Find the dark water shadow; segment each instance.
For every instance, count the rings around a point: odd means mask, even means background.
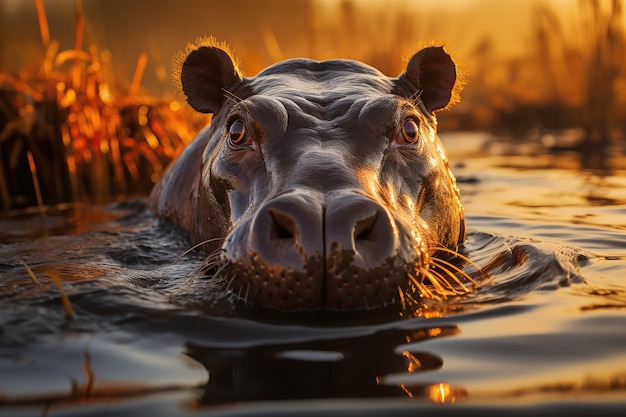
[[[404,332],[396,329],[381,331],[373,335],[331,340],[257,347],[245,350],[211,348],[191,343],[187,344],[185,353],[205,366],[211,376],[197,405],[201,407],[237,401],[300,400],[308,399],[406,397],[408,393],[401,387],[383,383],[383,377],[389,373],[435,371],[443,366],[443,360],[435,354],[425,352],[414,355],[403,352],[393,352],[396,347],[408,341],[416,341],[428,338],[434,333],[441,337],[454,334],[458,331],[455,325],[441,328],[436,327]],[[414,396],[422,395],[418,387],[414,387]]]

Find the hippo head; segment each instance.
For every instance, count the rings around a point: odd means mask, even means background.
[[[455,92],[456,66],[442,47],[426,47],[411,57],[405,71],[394,79],[363,63],[349,60],[316,61],[305,59],[293,59],[278,63],[250,78],[243,77],[227,51],[215,45],[194,46],[183,60],[179,80],[192,108],[213,115],[211,125],[201,132],[153,191],[150,203],[158,215],[189,229],[194,243],[205,242],[204,249],[221,264],[218,272],[232,296],[247,303],[284,310],[345,309],[370,309],[398,302],[410,288],[449,278],[450,273],[431,273],[432,265],[441,265],[465,239],[465,221],[458,190],[437,133],[434,112],[447,106]]]

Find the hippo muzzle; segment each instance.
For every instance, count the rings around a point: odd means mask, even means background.
[[[402,75],[393,79],[364,64],[348,60],[316,61],[298,58],[275,64],[252,78],[243,78],[227,51],[211,44],[191,47],[181,66],[181,84],[191,106],[199,111],[213,114],[212,124],[202,131],[170,168],[149,199],[155,214],[190,231],[193,243],[204,243],[204,249],[219,265],[219,278],[236,301],[288,311],[325,309],[338,310],[371,309],[399,302],[409,290],[422,297],[428,282],[448,279],[453,273],[433,271],[448,261],[437,261],[439,256],[449,257],[465,239],[465,224],[458,189],[448,166],[446,154],[437,137],[434,112],[449,105],[456,83],[456,66],[441,47],[429,47],[413,55]]]

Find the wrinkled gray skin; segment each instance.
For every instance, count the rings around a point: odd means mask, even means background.
[[[277,63],[251,78],[242,78],[226,52],[214,46],[201,46],[187,55],[181,70],[181,84],[191,106],[201,112],[214,114],[212,121],[183,152],[151,194],[149,203],[157,216],[175,223],[190,232],[194,243],[208,241],[204,248],[209,255],[218,252],[222,265],[221,275],[233,295],[250,303],[282,310],[347,309],[371,309],[399,301],[398,292],[407,290],[410,275],[417,278],[433,256],[449,256],[436,248],[456,249],[465,239],[464,217],[455,180],[448,168],[447,157],[437,137],[434,112],[448,105],[456,80],[456,66],[441,47],[427,47],[414,55],[401,75],[393,79],[362,63],[348,60],[319,61],[295,59]]]

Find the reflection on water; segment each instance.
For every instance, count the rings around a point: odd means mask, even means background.
[[[546,414],[574,403],[574,409],[610,414],[623,407],[626,388],[626,284],[626,180],[616,165],[601,173],[546,167],[553,154],[493,153],[498,146],[485,137],[468,135],[445,137],[453,161],[464,161],[457,167],[470,229],[464,251],[489,277],[471,294],[427,301],[400,317],[397,311],[350,314],[323,313],[287,314],[212,305],[207,288],[208,278],[196,275],[204,256],[194,251],[177,260],[189,245],[177,229],[157,222],[144,212],[141,201],[114,206],[70,208],[58,213],[26,215],[0,220],[0,415],[62,415],[69,409],[88,415],[135,409],[151,415],[216,415],[236,403],[239,415],[288,415],[296,410],[314,415],[350,410],[356,415],[406,414],[417,409],[428,412],[433,404],[453,404],[455,410],[492,409],[522,404],[535,414]],[[51,267],[63,278],[62,289],[68,296],[74,312],[70,319],[63,310],[61,292],[48,275]],[[41,285],[34,284],[22,262],[29,266]]]
[[[434,402],[439,403],[454,403],[467,397],[467,393],[464,389],[460,388],[454,388],[450,385],[446,383],[440,383],[429,386],[426,390],[428,394],[428,398]]]

